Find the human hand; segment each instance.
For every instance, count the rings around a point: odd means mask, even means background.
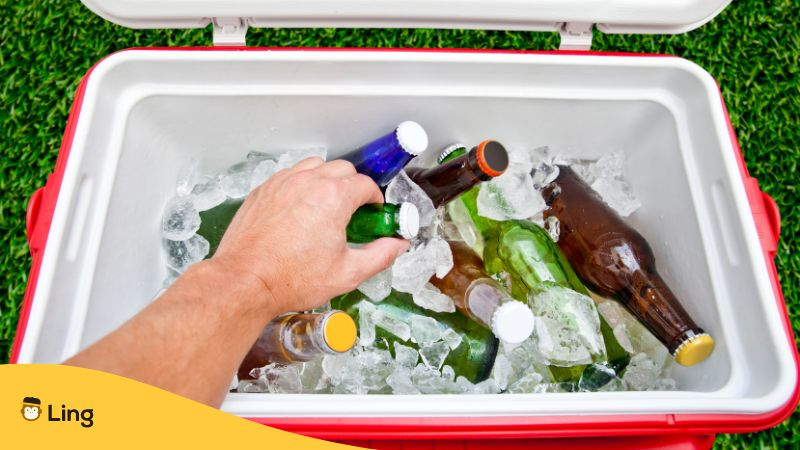
[[[378,187],[369,177],[357,173],[351,163],[339,160],[325,163],[320,158],[308,158],[289,169],[278,172],[249,195],[231,222],[211,262],[222,267],[233,277],[253,277],[263,285],[264,299],[273,314],[314,309],[336,296],[354,289],[363,281],[390,266],[397,256],[408,248],[409,243],[403,239],[381,238],[358,249],[352,249],[347,246],[345,229],[352,215],[359,206],[368,203],[383,203],[383,197]]]

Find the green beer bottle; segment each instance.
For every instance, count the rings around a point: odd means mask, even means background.
[[[450,350],[443,364],[451,366],[457,376],[463,376],[474,384],[489,378],[497,354],[499,342],[489,329],[459,313],[435,313],[425,310],[414,304],[411,295],[394,291],[385,299],[378,303],[371,303],[357,290],[332,299],[330,307],[347,312],[359,323],[359,304],[363,301],[369,302],[377,312],[409,325],[414,314],[434,318],[446,332],[446,327],[457,333],[460,338],[458,345]],[[375,345],[390,351],[394,357],[394,342],[419,350],[418,344],[402,338],[382,328],[380,324],[376,323]]]
[[[346,229],[347,241],[354,243],[367,243],[382,237],[399,237],[407,239],[411,239],[416,236],[419,230],[419,214],[415,205],[411,203],[394,204],[386,203],[382,204],[367,204],[358,208],[351,218]],[[215,207],[200,213],[201,225],[197,233],[208,241],[210,245],[209,257],[213,256],[223,236],[233,217],[243,203],[243,199],[230,199]]]
[[[513,220],[499,222],[477,215],[477,198],[480,187],[476,187],[459,197],[483,240],[483,259],[487,272],[492,275],[506,274],[510,279],[512,297],[525,302],[529,294],[541,292],[551,286],[565,287],[585,295],[589,293],[548,233],[540,227],[527,221]],[[549,366],[555,381],[578,381],[580,386],[589,390],[596,390],[609,382],[615,374],[621,374],[630,360],[630,356],[619,343],[604,318],[598,314],[601,332],[605,346],[607,361],[597,360],[594,364],[569,367]],[[446,161],[466,151],[464,146],[451,146],[442,153],[439,160]]]

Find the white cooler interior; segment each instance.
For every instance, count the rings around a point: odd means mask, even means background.
[[[177,170],[190,156],[201,157],[208,169],[220,169],[254,150],[276,152],[324,144],[331,158],[384,133],[403,120],[417,120],[428,130],[433,150],[455,141],[473,142],[492,137],[509,147],[550,145],[554,152],[593,158],[617,149],[627,153],[626,174],[643,206],[628,219],[652,244],[661,272],[696,321],[716,338],[717,348],[709,360],[691,369],[676,366],[672,373],[684,391],[458,396],[373,396],[230,394],[222,408],[244,416],[482,415],[597,413],[763,412],[775,409],[790,398],[796,375],[741,182],[716,86],[708,73],[683,59],[550,55],[377,52],[269,52],[126,51],[107,58],[91,74],[50,233],[19,362],[56,363],[105,335],[148,304],[161,287],[166,274],[158,232],[162,208],[174,189]]]

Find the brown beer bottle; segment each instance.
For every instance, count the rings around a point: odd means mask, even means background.
[[[280,316],[269,323],[264,329],[241,363],[238,372],[239,379],[251,379],[250,373],[252,369],[259,368],[271,363],[287,364],[308,361],[327,354],[336,354],[349,351],[355,344],[357,335],[355,321],[343,311],[334,310],[326,313],[293,313]]]
[[[485,140],[465,154],[429,169],[410,168],[406,171],[408,175],[431,199],[436,208],[444,205],[470,189],[481,181],[485,181],[503,174],[508,167],[509,159],[506,149],[498,141]]]
[[[579,276],[588,286],[604,295],[618,297],[622,302],[670,351],[677,362],[685,366],[691,366],[704,360],[713,352],[714,340],[695,323],[657,272],[652,249],[642,235],[632,228],[612,209],[568,166],[559,166],[559,176],[542,191],[550,208],[545,211],[545,217],[555,216],[560,222],[560,236],[557,243]]]
[[[534,326],[534,317],[528,306],[511,298],[499,284],[487,274],[483,267],[483,262],[479,255],[464,242],[449,242],[453,257],[454,265],[451,271],[443,278],[432,277],[430,282],[444,294],[450,296],[461,313],[492,331],[497,338],[507,343],[521,343],[532,334]]]

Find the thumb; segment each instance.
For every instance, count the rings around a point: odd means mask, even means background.
[[[384,270],[392,265],[396,258],[407,250],[410,246],[410,242],[406,240],[395,238],[381,238],[372,242],[357,249],[349,249],[345,259],[346,267],[350,270],[360,279],[365,280]]]

